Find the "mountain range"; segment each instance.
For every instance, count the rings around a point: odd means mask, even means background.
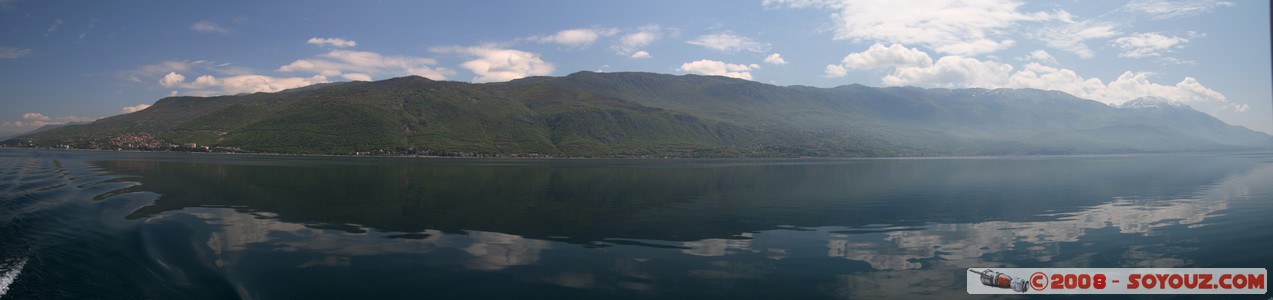
[[[478,84],[432,80],[414,75],[378,81],[326,83],[278,92],[205,97],[168,97],[141,111],[101,119],[89,124],[68,125],[23,135],[0,142],[7,146],[169,150],[191,144],[247,152],[318,154],[372,153],[481,156],[658,157],[737,157],[996,155],[1069,154],[1248,150],[1273,148],[1273,136],[1223,122],[1188,106],[1146,97],[1113,106],[1055,91],[1028,89],[925,89],[913,87],[869,87],[855,84],[830,88],[773,85],[719,76],[579,72],[561,77],[530,77],[506,82]]]

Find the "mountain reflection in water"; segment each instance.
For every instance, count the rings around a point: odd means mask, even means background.
[[[1273,211],[1273,154],[1209,155],[1205,154],[1006,158],[793,160],[486,160],[228,156],[97,157],[87,160],[93,167],[136,183],[103,193],[107,203],[119,195],[154,195],[121,217],[134,221],[147,257],[168,268],[176,289],[221,289],[244,298],[410,298],[426,295],[446,297],[605,297],[858,298],[917,295],[963,298],[966,267],[1270,267],[1267,215]],[[223,279],[224,285],[199,283],[204,276]]]

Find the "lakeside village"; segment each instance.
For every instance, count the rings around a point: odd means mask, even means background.
[[[20,140],[15,144],[0,144],[0,147],[35,148],[73,150],[132,151],[175,152],[239,153],[248,154],[287,154],[249,150],[238,147],[215,145],[200,145],[196,143],[186,143],[178,144],[170,143],[149,133],[117,135],[107,139],[94,139],[78,145],[65,144],[47,145],[39,145],[31,140]],[[413,146],[411,147],[401,147],[391,150],[379,149],[340,153],[325,153],[331,155],[380,156],[451,157],[485,158],[490,157],[537,158],[551,158],[555,156],[537,153],[513,154],[497,154],[463,151],[452,151]]]
[[[195,143],[171,144],[148,133],[141,134],[131,134],[116,136],[106,139],[94,139],[80,145],[63,144],[49,145],[39,145],[31,140],[20,140],[15,144],[3,146],[13,146],[23,148],[41,148],[64,149],[69,150],[74,149],[97,150],[130,151],[173,151],[196,152],[220,152],[243,153],[251,152],[237,147],[231,147],[199,145]]]

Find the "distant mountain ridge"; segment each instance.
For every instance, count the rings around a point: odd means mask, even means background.
[[[1228,124],[1184,105],[1169,105],[1153,99],[1138,99],[1116,107],[1058,92],[1029,89],[924,89],[912,87],[873,88],[855,84],[830,88],[773,85],[719,76],[579,72],[561,77],[530,77],[506,82],[478,84],[432,80],[415,75],[378,81],[328,83],[279,92],[210,97],[168,97],[141,111],[102,119],[89,124],[64,126],[3,141],[5,145],[115,149],[130,148],[149,149],[192,143],[239,151],[322,154],[384,153],[391,154],[610,157],[657,156],[698,157],[886,156],[1060,154],[1246,150],[1273,148],[1273,136]]]

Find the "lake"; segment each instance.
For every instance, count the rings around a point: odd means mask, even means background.
[[[0,299],[272,299],[673,298],[824,299],[900,297],[966,298],[965,274],[968,267],[1273,267],[1273,153],[878,159],[676,160],[376,158],[0,149]]]

